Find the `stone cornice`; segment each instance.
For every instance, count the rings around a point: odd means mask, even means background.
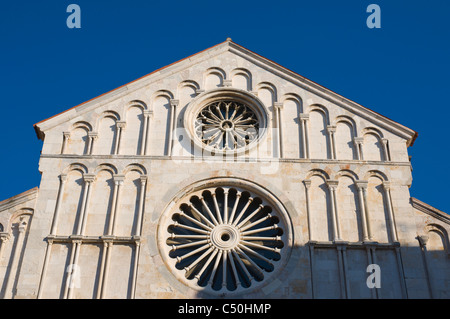
[[[416,209],[437,219],[450,225],[450,215],[431,206],[411,196],[410,201],[411,205]]]
[[[246,157],[239,157],[232,162],[248,162],[246,163],[259,162],[264,163],[269,162],[292,163],[317,163],[341,165],[348,164],[373,165],[384,166],[404,166],[411,167],[411,162],[393,162],[379,161],[357,160],[343,160],[321,159],[288,158],[276,158],[266,157],[262,158]],[[125,159],[136,160],[159,160],[188,161],[199,161],[199,157],[189,156],[177,156],[137,155],[84,155],[62,154],[41,154],[41,159],[48,158],[73,159],[81,160],[85,159],[87,160],[94,159],[121,160]],[[214,157],[203,157],[204,161],[212,162],[223,161],[223,159]]]
[[[231,52],[279,76],[284,79],[305,89],[372,122],[405,139],[408,141],[408,146],[411,146],[417,136],[417,132],[410,129],[361,105],[346,98],[276,63],[253,52],[231,41],[225,41],[205,50],[162,68],[120,87],[81,104],[41,122],[34,125],[38,138],[43,140],[45,135],[44,132],[49,129],[95,108],[134,91],[141,88],[162,78],[185,69],[196,63],[198,63],[227,51]]]
[[[32,200],[36,198],[39,190],[37,186],[34,188],[20,194],[14,196],[10,198],[0,201],[0,211],[3,211],[26,202]]]

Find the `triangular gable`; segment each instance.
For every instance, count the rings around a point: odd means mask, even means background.
[[[407,146],[412,146],[418,135],[418,133],[376,112],[365,107],[330,90],[268,59],[233,42],[228,38],[226,41],[156,70],[144,76],[101,95],[73,107],[63,112],[34,124],[35,131],[39,139],[43,140],[45,131],[63,122],[80,115],[80,113],[89,109],[95,105],[106,103],[123,95],[136,90],[148,84],[148,82],[155,81],[164,76],[171,73],[176,72],[196,62],[215,56],[224,52],[229,51],[297,85],[302,88],[352,112],[357,115],[367,119],[375,124],[379,125],[407,140]]]

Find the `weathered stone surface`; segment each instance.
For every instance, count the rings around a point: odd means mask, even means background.
[[[416,136],[415,132],[375,113],[271,62],[230,41],[226,42],[174,64],[35,125],[39,137],[44,140],[39,166],[42,176],[40,187],[0,203],[2,293],[3,298],[205,298],[226,294],[241,297],[284,298],[450,298],[449,216],[409,196],[412,179],[408,151]],[[192,192],[220,184],[242,191],[253,191],[271,206],[283,227],[284,245],[280,250],[281,264],[273,260],[275,277],[268,271],[261,282],[245,287],[246,273],[235,258],[242,283],[235,291],[227,287],[211,292],[192,278],[185,279],[171,263],[168,226],[182,207],[180,203]],[[199,148],[193,121],[208,101],[222,97],[255,102],[250,104],[264,129],[252,148],[245,152],[229,153]],[[378,264],[381,270],[381,289],[367,287],[368,264]],[[256,268],[234,247],[236,253],[252,273]],[[219,129],[235,129],[236,122],[223,124],[219,119]],[[211,211],[225,212],[223,202]],[[232,280],[233,265],[229,264],[228,280]],[[213,261],[204,271],[209,274],[213,268]],[[207,266],[206,257],[198,264]],[[259,244],[269,246],[263,239]]]

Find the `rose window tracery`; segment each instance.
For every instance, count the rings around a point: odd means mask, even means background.
[[[233,187],[220,186],[207,188],[189,195],[177,208],[171,215],[166,228],[165,243],[167,252],[173,266],[176,270],[188,282],[200,288],[204,288],[218,292],[224,292],[251,287],[262,281],[275,270],[285,245],[285,241],[283,225],[272,206],[261,197],[248,191]]]
[[[199,112],[195,121],[195,131],[197,135],[201,140],[203,144],[221,151],[232,151],[247,146],[258,137],[259,124],[257,116],[253,110],[243,103],[231,100],[220,100],[211,103],[206,106]]]

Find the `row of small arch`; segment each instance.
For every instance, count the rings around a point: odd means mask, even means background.
[[[311,169],[306,175],[306,180],[314,176],[319,176],[326,180],[336,180],[344,176],[351,178],[354,181],[367,181],[371,177],[375,177],[379,179],[383,182],[388,182],[389,180],[386,174],[378,170],[370,170],[365,173],[364,177],[365,178],[361,180],[358,175],[354,171],[346,169],[339,170],[337,173],[328,173],[324,170],[320,169]]]
[[[139,164],[129,164],[121,171],[124,175],[132,171],[135,171],[142,175],[147,175],[147,171],[143,165]],[[79,171],[84,174],[89,174],[89,170],[84,164],[78,163],[73,163],[68,166],[64,169],[62,173],[65,174],[69,173],[71,171],[75,170]],[[94,171],[94,175],[103,170],[109,171],[112,174],[116,175],[120,172],[116,166],[106,163],[104,163],[97,166]]]
[[[313,176],[319,176],[326,180],[334,180],[340,177],[345,176],[349,177],[355,181],[361,180],[358,175],[354,171],[347,169],[342,169],[335,173],[326,171],[321,169],[311,169],[306,175],[305,179],[309,179]],[[140,164],[134,163],[128,165],[120,171],[125,174],[131,171],[136,171],[142,175],[147,175],[147,171],[145,167]],[[388,176],[384,173],[378,170],[370,170],[365,173],[363,180],[366,180],[371,177],[375,177],[379,178],[382,182],[388,182],[389,180]],[[88,174],[89,170],[84,164],[78,163],[73,163],[68,166],[64,169],[62,173],[65,174],[73,170],[77,170],[84,174]],[[115,166],[108,163],[104,163],[97,166],[94,171],[95,174],[100,171],[105,170],[109,171],[113,174],[119,174],[119,169]]]

